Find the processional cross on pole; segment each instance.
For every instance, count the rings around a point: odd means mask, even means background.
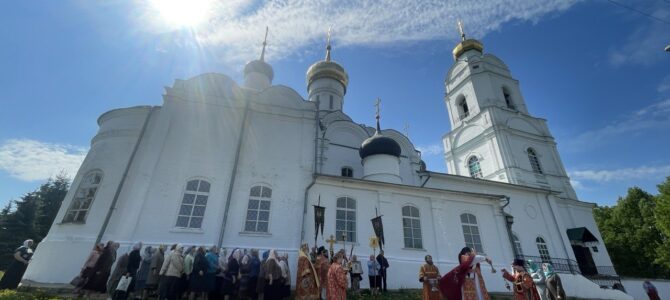
[[[329,248],[331,256],[331,259],[334,253],[334,245],[337,241],[334,236],[334,235],[331,234],[329,239],[324,242],[327,242],[329,244]]]

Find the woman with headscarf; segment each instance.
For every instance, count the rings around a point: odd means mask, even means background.
[[[160,245],[157,250],[153,253],[150,264],[142,297],[143,299],[147,299],[150,293],[152,293],[157,290],[160,281],[160,277],[159,273],[161,268],[164,261],[164,257],[165,245]]]
[[[527,267],[528,272],[536,285],[536,286],[540,295],[544,295],[546,287],[545,284],[545,276],[540,266],[532,260],[527,260],[528,269]]]
[[[249,292],[250,284],[250,275],[251,269],[250,258],[251,258],[249,253],[245,253],[242,258],[240,264],[240,276],[238,292],[238,298],[243,299],[247,299],[251,297]]]
[[[184,258],[184,273],[182,277],[181,284],[181,291],[185,291],[188,297],[190,289],[190,277],[193,271],[193,266],[195,258],[196,252],[196,246],[185,247]]]
[[[131,252],[129,254],[129,258],[127,268],[126,270],[131,278],[131,282],[127,290],[129,296],[135,289],[137,272],[140,266],[142,260],[141,251],[142,246],[142,242],[138,242],[133,245]]]
[[[33,250],[31,248],[34,243],[32,239],[28,239],[23,242],[22,246],[18,247],[14,252],[13,259],[9,265],[4,275],[0,281],[0,290],[5,289],[15,289],[17,288],[26,269],[33,254]]]
[[[346,270],[341,266],[344,260],[344,256],[342,253],[338,253],[334,256],[334,260],[330,267],[328,271],[327,296],[327,299],[338,300],[345,300],[346,298],[347,281]]]
[[[78,276],[79,282],[75,284],[74,293],[79,294],[81,290],[88,280],[90,279],[94,272],[94,267],[98,260],[104,249],[104,243],[100,243],[95,245],[92,250],[84,264]]]
[[[281,268],[279,264],[277,255],[276,251],[273,249],[269,251],[268,257],[262,268],[264,273],[265,283],[263,292],[264,294],[264,300],[277,300],[282,299],[281,291],[284,285],[282,280],[282,273]]]
[[[291,278],[290,270],[288,266],[288,257],[286,253],[283,256],[279,257],[278,262],[281,272],[282,276],[281,280],[283,284],[280,288],[280,294],[283,298],[291,296],[290,295],[290,291],[291,283],[290,276]]]
[[[114,293],[122,276],[128,271],[130,252],[127,252],[122,255],[117,261],[113,271],[111,274],[107,283],[107,292],[112,298],[114,295]]]
[[[222,249],[217,248],[215,255],[218,262],[217,272],[215,273],[214,284],[210,293],[210,299],[219,299],[223,298],[222,291],[223,284],[225,276],[225,273],[227,269],[227,249],[221,248]]]
[[[231,254],[228,259],[227,268],[223,280],[222,294],[223,294],[225,299],[233,298],[237,293],[238,282],[239,276],[239,270],[240,266],[239,264],[241,257],[241,253],[240,249],[236,248]]]
[[[550,300],[561,299],[566,299],[566,295],[562,285],[561,280],[558,274],[554,272],[553,266],[549,263],[542,263],[542,271],[544,275],[546,287],[544,291],[545,298]]]
[[[197,248],[192,267],[192,271],[189,277],[189,288],[190,292],[189,299],[192,300],[198,295],[204,300],[208,299],[208,294],[209,290],[207,286],[206,278],[207,272],[208,274],[209,265],[205,256],[205,251],[203,247],[199,247]]]
[[[163,262],[159,275],[163,276],[161,283],[161,289],[159,299],[163,299],[174,300],[181,296],[180,283],[184,269],[184,260],[182,256],[183,249],[183,245],[177,245],[167,258]]]
[[[267,268],[266,266],[270,251],[268,250],[263,252],[262,256],[262,260],[260,264],[259,273],[256,288],[257,293],[259,298],[264,299],[265,288],[266,282],[266,274]]]
[[[136,274],[134,294],[135,294],[135,299],[142,295],[144,289],[146,285],[146,281],[149,273],[154,250],[151,246],[147,246],[144,250],[141,260],[140,266]]]
[[[107,289],[107,282],[113,265],[116,259],[116,252],[119,247],[119,244],[109,240],[91,272],[91,276],[87,280],[82,289],[85,290],[100,293],[105,293]]]

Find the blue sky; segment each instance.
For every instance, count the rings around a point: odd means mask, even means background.
[[[661,0],[639,1],[616,1],[669,22],[663,23],[607,1],[579,1],[565,0],[413,1],[409,0],[345,2],[328,0],[298,1],[264,1],[242,0],[213,2],[189,27],[175,21],[186,10],[164,11],[148,0],[91,2],[93,1],[4,1],[0,16],[0,90],[0,205],[38,187],[43,181],[63,170],[74,175],[97,129],[96,118],[106,110],[136,105],[160,105],[163,87],[204,72],[222,72],[241,82],[243,63],[258,56],[266,24],[270,27],[267,56],[275,71],[274,84],[286,85],[306,96],[304,74],[310,64],[323,58],[325,31],[333,26],[333,58],[344,66],[351,77],[344,109],[356,122],[373,124],[374,98],[382,97],[382,126],[403,131],[406,123],[413,143],[422,149],[430,170],[446,172],[439,140],[449,129],[448,115],[443,101],[445,73],[452,63],[451,50],[457,42],[456,19],[462,19],[469,37],[481,39],[487,51],[504,60],[520,83],[530,114],[547,119],[563,160],[581,200],[609,206],[631,186],[639,186],[655,194],[657,185],[670,175],[670,70],[670,53],[662,50],[670,41],[670,2]]]

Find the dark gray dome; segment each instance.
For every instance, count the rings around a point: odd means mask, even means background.
[[[254,60],[246,64],[244,71],[245,76],[250,73],[253,72],[257,72],[266,75],[269,79],[271,81],[273,80],[274,74],[272,67],[264,61],[262,60]]]
[[[359,154],[362,159],[372,155],[381,154],[385,154],[400,157],[401,153],[401,148],[399,144],[393,139],[389,137],[384,136],[376,132],[373,136],[365,140],[362,144],[359,149]]]

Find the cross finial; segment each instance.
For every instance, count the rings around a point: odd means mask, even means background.
[[[406,122],[404,126],[404,129],[406,137],[409,139],[409,130],[410,126],[409,123]]]
[[[376,111],[376,128],[377,132],[381,132],[380,125],[380,105],[381,101],[380,98],[377,98],[375,103]]]
[[[465,35],[463,27],[463,24],[461,20],[459,20],[458,19],[457,24],[461,37],[462,41],[465,41]]]
[[[265,50],[266,48],[267,43],[267,39],[269,28],[270,27],[266,26],[266,31],[263,43],[263,46],[261,55],[260,60],[263,61],[264,61]]]
[[[331,35],[332,27],[329,27],[327,34],[327,44],[326,51],[327,49],[326,56],[326,61],[331,61]]]

